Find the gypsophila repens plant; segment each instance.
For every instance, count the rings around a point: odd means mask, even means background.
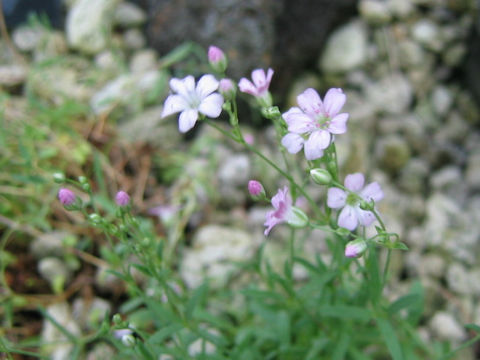
[[[423,289],[415,283],[407,293],[392,299],[385,295],[392,251],[407,249],[396,234],[387,229],[378,206],[385,195],[379,182],[367,180],[363,173],[343,174],[337,162],[336,137],[348,132],[349,114],[342,110],[348,99],[341,88],[328,89],[323,98],[312,88],[305,89],[297,98],[298,105],[282,112],[275,102],[269,89],[274,77],[274,70],[254,69],[250,79],[241,78],[238,82],[225,76],[228,66],[227,55],[219,48],[212,45],[206,54],[213,74],[170,79],[170,91],[163,105],[162,117],[177,117],[179,131],[184,134],[202,122],[212,127],[272,168],[278,175],[278,189],[270,189],[262,184],[262,179],[252,179],[244,186],[253,200],[269,206],[264,219],[264,242],[274,241],[271,236],[281,227],[289,227],[287,255],[282,272],[275,269],[264,256],[264,245],[249,262],[235,264],[248,280],[234,287],[227,286],[221,290],[210,287],[208,279],[196,289],[189,289],[178,276],[177,244],[155,235],[152,229],[132,214],[134,207],[128,193],[120,190],[112,199],[116,208],[113,215],[95,206],[95,197],[86,178],[71,180],[60,174],[54,177],[59,184],[58,199],[66,210],[81,212],[88,223],[105,234],[113,257],[117,256],[116,266],[109,271],[126,282],[131,299],[114,317],[109,317],[95,335],[78,341],[77,347],[92,342],[105,340],[114,345],[120,358],[163,359],[392,359],[448,359],[458,350],[478,340],[478,336],[454,350],[447,344],[428,344],[417,330],[422,319]],[[236,101],[239,96],[253,97],[260,112],[274,127],[283,163],[273,159],[261,151],[250,134],[243,134]],[[300,248],[306,230],[323,231],[324,253],[304,257]],[[323,196],[314,195],[308,190],[313,186],[321,187]],[[134,276],[138,271],[147,279],[142,286]],[[308,275],[298,278],[296,274],[299,268]],[[291,157],[297,157],[296,169],[292,169]],[[303,178],[293,177],[294,173],[305,174]]]

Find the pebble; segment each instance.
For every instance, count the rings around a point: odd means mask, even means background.
[[[130,71],[133,73],[143,73],[149,71],[158,69],[157,56],[156,52],[151,49],[144,49],[134,53],[130,61]]]
[[[222,163],[220,164],[218,172],[218,176],[220,183],[234,187],[245,187],[250,179],[251,173],[251,160],[249,156],[245,154],[232,154],[224,159]]]
[[[447,283],[450,289],[455,292],[459,294],[468,295],[472,293],[472,285],[470,282],[470,278],[467,269],[459,263],[455,262],[448,266],[446,275]]]
[[[368,22],[375,25],[388,23],[391,20],[391,16],[387,2],[382,1],[370,0],[361,0],[358,6],[358,9],[361,16]]]
[[[472,191],[480,190],[480,152],[478,153],[474,153],[469,155],[467,159],[467,165],[465,173],[465,179],[467,184]]]
[[[65,251],[63,243],[64,239],[70,235],[66,232],[62,231],[54,231],[45,233],[38,237],[33,240],[30,245],[30,252],[38,259],[40,259],[49,256],[55,256],[59,257],[63,256]]]
[[[446,87],[442,85],[437,85],[433,90],[431,97],[431,99],[434,111],[440,116],[446,115],[453,103],[453,96],[451,91]]]
[[[114,24],[123,27],[132,27],[142,25],[146,20],[146,15],[144,11],[132,2],[122,1],[115,7],[113,19],[114,20]]]
[[[123,42],[126,48],[130,50],[137,50],[141,49],[145,46],[146,42],[146,39],[144,35],[140,30],[135,28],[136,29],[130,29],[126,31],[123,35]]]
[[[19,26],[13,31],[12,35],[12,39],[15,45],[20,51],[27,52],[33,51],[37,46],[44,34],[44,30],[39,27],[23,26]]]
[[[46,279],[55,290],[58,279],[62,279],[61,284],[64,284],[71,279],[72,273],[62,260],[55,257],[45,257],[38,262],[38,271],[42,277]]]
[[[452,314],[442,311],[438,311],[440,312],[435,313],[429,324],[430,329],[433,334],[441,340],[452,341],[460,342],[466,339],[467,335],[465,330],[458,322]]]
[[[73,317],[79,325],[83,328],[89,329],[93,329],[97,328],[100,323],[106,315],[111,313],[112,307],[108,301],[99,297],[95,297],[92,299],[76,298],[73,303],[72,308],[72,313]]]
[[[413,25],[412,30],[412,37],[418,42],[423,45],[428,49],[437,52],[441,50],[443,46],[440,36],[439,28],[434,22],[428,19],[422,19]]]
[[[392,73],[383,77],[378,81],[370,84],[366,89],[367,97],[366,101],[368,101],[376,107],[378,111],[382,111],[391,114],[399,114],[407,111],[410,107],[413,96],[413,90],[411,85],[405,75],[399,72]]]
[[[0,86],[7,87],[14,87],[23,84],[27,76],[27,70],[24,66],[18,65],[0,65]]]
[[[382,167],[386,170],[393,173],[400,171],[408,162],[411,156],[411,152],[407,142],[403,137],[393,134],[391,135],[387,135],[377,141],[375,148],[375,155]]]

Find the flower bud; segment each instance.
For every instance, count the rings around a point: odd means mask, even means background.
[[[64,183],[66,179],[64,174],[60,172],[56,172],[58,173],[54,173],[53,176],[54,182],[59,183],[59,184]]]
[[[315,168],[310,170],[310,175],[313,180],[316,184],[323,185],[328,185],[332,182],[332,177],[330,173],[325,169],[319,168]]]
[[[84,176],[79,176],[78,179],[78,181],[82,184],[88,183],[88,179]]]
[[[271,103],[270,105],[263,107],[261,111],[262,111],[262,115],[266,118],[271,120],[275,120],[281,118],[281,113],[278,107],[276,106],[271,106]],[[271,96],[270,98],[270,104],[271,102]]]
[[[66,188],[61,188],[58,193],[58,198],[61,203],[65,206],[69,206],[74,204],[76,199],[76,195],[70,190]]]
[[[308,223],[308,217],[302,210],[295,206],[291,206],[291,212],[288,217],[287,219],[287,223],[293,227],[300,228],[301,228],[305,227]]]
[[[263,185],[259,182],[255,180],[250,180],[248,183],[248,190],[250,195],[256,200],[262,197],[265,197],[265,191]]]
[[[120,324],[122,322],[122,318],[120,314],[116,313],[113,317],[113,319],[112,319],[115,324]]]
[[[232,80],[227,78],[226,78],[219,80],[219,92],[223,95],[225,99],[230,99],[234,98],[236,91],[236,86]]]
[[[223,51],[219,48],[215,46],[210,46],[208,50],[208,60],[213,69],[218,72],[221,73],[225,72],[228,62],[226,57]]]
[[[99,214],[95,213],[93,213],[89,215],[89,217],[90,221],[91,221],[95,224],[100,224],[102,220],[102,218]]]
[[[351,241],[346,245],[345,250],[345,256],[351,258],[357,258],[361,256],[366,250],[367,248],[367,244],[365,240],[361,238],[358,238],[358,239]]]
[[[116,193],[115,200],[116,204],[123,207],[129,204],[130,200],[130,196],[124,191],[120,191]]]

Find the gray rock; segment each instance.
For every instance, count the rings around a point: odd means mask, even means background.
[[[27,70],[24,66],[12,64],[13,65],[0,65],[0,86],[8,88],[18,86],[24,83],[27,75]]]
[[[110,303],[103,299],[98,297],[94,297],[93,299],[76,298],[73,303],[72,308],[72,313],[73,317],[79,325],[83,328],[89,329],[93,329],[97,328],[101,321],[102,322],[106,315],[111,314],[112,307]]]
[[[37,46],[39,42],[42,38],[44,33],[44,29],[40,27],[23,26],[19,26],[13,31],[12,35],[12,39],[16,47],[20,50],[26,52],[33,51]]]
[[[109,50],[101,52],[95,56],[94,62],[97,67],[103,70],[105,70],[113,74],[117,74],[123,71],[121,63],[124,59],[118,54],[116,54]]]
[[[224,162],[220,166],[219,170],[218,175],[220,182],[231,187],[235,187],[239,186],[246,187],[251,175],[251,170],[250,158],[245,154],[236,154],[224,159]]]
[[[59,31],[49,31],[45,32],[41,40],[36,47],[34,51],[34,61],[39,62],[44,61],[50,59],[57,58],[66,54],[68,50],[67,42],[63,33]]]
[[[40,259],[49,256],[55,256],[59,257],[63,256],[65,251],[63,241],[69,234],[63,231],[54,231],[42,234],[41,236],[34,239],[30,246],[30,252],[38,259]]]
[[[122,1],[115,7],[113,19],[115,24],[124,27],[130,27],[142,25],[146,20],[146,15],[144,11],[135,4],[130,2]]]
[[[189,288],[195,288],[202,284],[205,278],[210,279],[210,284],[216,287],[224,287],[230,273],[236,269],[232,262],[239,261],[244,261],[248,259],[253,255],[256,245],[251,235],[243,230],[216,225],[207,225],[198,230],[193,239],[191,248],[186,248],[181,259],[180,269],[180,273]]]
[[[454,166],[447,166],[432,174],[430,178],[430,183],[433,189],[438,190],[443,190],[455,185],[462,181],[462,175],[461,171],[458,167]]]
[[[87,0],[77,0],[69,11],[66,20],[66,29],[67,39],[70,46],[80,51],[90,54],[94,54],[98,53],[106,48],[109,42],[111,32],[113,23],[113,12],[119,0],[99,0],[93,1]]]
[[[382,1],[370,0],[361,0],[358,6],[359,12],[362,17],[368,22],[372,24],[383,24],[387,23],[391,20],[391,16],[389,7],[387,2]]]
[[[365,25],[359,21],[354,21],[343,26],[333,33],[328,40],[320,60],[320,66],[321,70],[327,73],[338,73],[347,72],[359,67],[365,63],[367,56],[367,31]]]
[[[405,68],[415,67],[423,62],[425,56],[425,52],[423,48],[417,43],[413,41],[407,39],[398,43],[399,59],[400,64]]]
[[[41,338],[42,337],[43,350],[48,354],[50,359],[55,360],[66,360],[71,359],[71,353],[73,349],[73,345],[61,330],[48,319],[44,319],[44,321]],[[68,303],[64,302],[62,303],[58,303],[51,305],[46,308],[47,313],[59,324],[65,328],[68,332],[74,336],[80,336],[81,334],[80,328],[72,317],[72,313]]]
[[[415,23],[412,28],[412,37],[418,42],[423,45],[428,49],[436,52],[441,50],[443,46],[441,39],[440,32],[438,26],[432,21],[428,19],[424,18]]]
[[[92,348],[88,353],[86,356],[86,360],[100,360],[111,359],[115,358],[115,351],[113,347],[105,343],[95,343]]]
[[[434,315],[429,324],[429,327],[432,333],[441,340],[460,342],[466,339],[467,334],[464,328],[457,321],[452,314],[446,312],[440,311]]]
[[[412,14],[415,10],[415,7],[411,0],[388,0],[387,4],[393,16],[394,16],[401,19],[405,18]]]
[[[465,173],[465,179],[467,184],[471,190],[480,190],[480,153],[474,153],[470,155],[469,154],[467,162],[467,167]]]
[[[41,259],[38,263],[38,271],[42,277],[46,279],[54,289],[59,279],[61,284],[65,284],[72,277],[72,273],[62,260],[58,258],[54,257],[46,257]]]
[[[454,44],[447,48],[447,50],[442,53],[442,57],[443,61],[447,66],[454,67],[458,66],[464,60],[466,55],[467,55],[467,47],[464,43],[460,42],[461,43]]]
[[[126,48],[130,50],[138,50],[144,47],[146,43],[146,39],[142,32],[138,29],[134,28],[136,29],[130,29],[126,31],[123,35],[123,41]]]
[[[446,115],[450,108],[453,102],[453,96],[451,92],[447,87],[441,85],[437,85],[434,89],[432,93],[431,99],[434,111],[441,116]]]
[[[155,51],[151,49],[145,49],[134,53],[130,61],[130,69],[132,73],[143,73],[149,71],[158,69],[157,55]]]
[[[427,254],[418,259],[418,262],[413,266],[419,265],[419,273],[432,278],[439,279],[443,277],[445,272],[446,266],[446,262],[443,256],[436,254]]]
[[[407,78],[401,73],[393,73],[382,78],[378,82],[370,84],[366,89],[367,95],[367,101],[370,101],[378,110],[393,114],[399,114],[408,110],[412,100],[413,94],[413,89]]]
[[[407,142],[404,138],[397,135],[388,135],[383,138],[379,139],[377,143],[376,142],[375,153],[376,157],[383,168],[388,171],[394,173],[400,171],[408,162],[411,156],[411,152]]]
[[[398,183],[401,188],[409,193],[422,193],[424,192],[427,179],[430,169],[429,164],[424,160],[420,158],[411,158],[406,164],[401,171]]]
[[[446,277],[449,288],[453,291],[459,294],[468,295],[472,293],[472,285],[470,281],[471,280],[468,272],[466,268],[459,263],[455,262],[448,267]]]

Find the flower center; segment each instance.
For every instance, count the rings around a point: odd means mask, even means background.
[[[196,91],[192,91],[188,93],[187,101],[190,106],[190,108],[194,109],[198,109],[201,103],[201,100],[199,96]]]
[[[346,202],[347,204],[351,206],[354,206],[358,204],[359,203],[359,199],[357,195],[357,194],[351,192],[347,195]]]
[[[322,114],[318,114],[316,118],[317,123],[317,127],[320,128],[324,128],[328,127],[330,119],[329,117],[325,116]]]

